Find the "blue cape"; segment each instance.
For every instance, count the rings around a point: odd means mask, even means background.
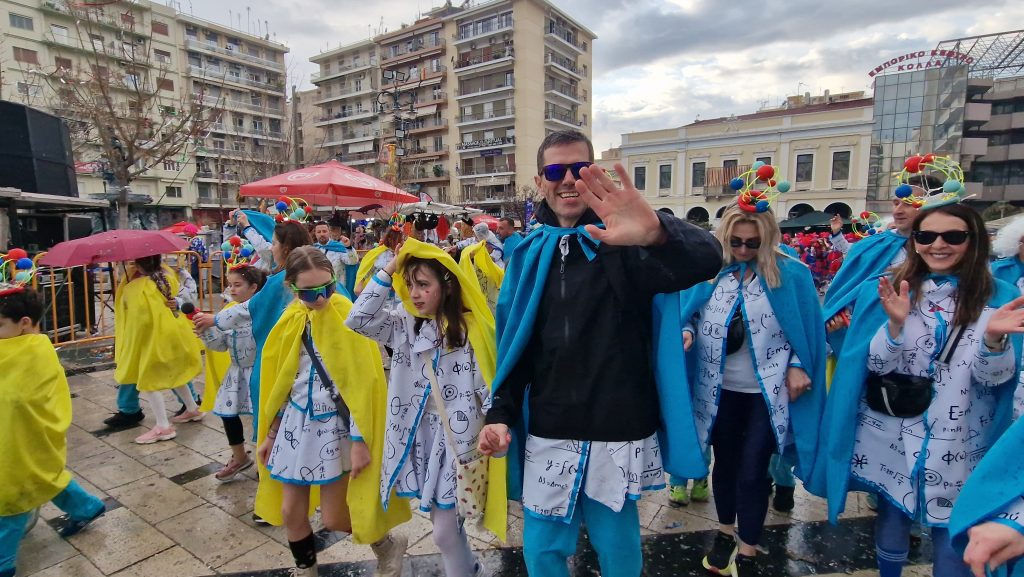
[[[891,231],[866,237],[853,244],[828,289],[823,304],[823,319],[828,320],[855,302],[862,285],[884,273],[901,248],[907,245],[908,238]],[[846,333],[846,329],[840,329],[827,335],[829,341],[837,355],[841,351]]]
[[[858,411],[868,373],[867,362],[870,343],[876,333],[888,319],[877,297],[878,279],[864,285],[856,301],[852,324],[849,330],[851,345],[842,349],[829,393],[824,414],[821,446],[827,451],[818,457],[815,466],[823,468],[811,476],[816,485],[807,488],[811,493],[819,494],[826,489],[820,482],[825,480],[830,521],[836,524],[845,507],[850,478],[850,467],[855,441]],[[998,432],[1009,425],[1012,415],[1012,398],[1017,381],[1016,371],[1012,379],[999,386],[997,392],[997,412],[991,426]],[[988,306],[999,307],[1020,295],[1017,289],[997,280]],[[1021,335],[1012,335],[1010,341],[1017,351],[1021,349]]]
[[[326,244],[314,243],[313,246],[319,249],[325,249],[328,251],[333,252],[346,253],[349,249],[340,242],[332,239],[327,242]]]
[[[532,337],[538,310],[549,271],[561,236],[577,235],[584,253],[590,261],[597,256],[598,243],[582,228],[562,228],[545,225],[533,230],[514,250],[514,254],[506,269],[496,309],[496,323],[498,342],[497,370],[492,390],[498,390],[520,360]],[[696,446],[696,433],[687,394],[686,402],[678,404],[667,403],[661,398],[662,424],[669,423],[679,424],[673,428],[682,438],[659,432],[664,463],[668,469],[681,472],[706,470],[702,455],[697,451],[687,450]],[[524,415],[511,430],[512,438],[508,453],[508,499],[520,500],[522,495],[524,451],[528,420],[528,391],[524,404]],[[664,375],[673,374],[667,363],[680,356],[681,336],[678,330],[674,333],[675,343],[660,338],[661,312],[657,303],[660,297],[678,305],[678,299],[658,294],[654,300],[654,341],[656,378],[660,382]],[[675,447],[670,455],[665,447]]]
[[[993,445],[972,473],[955,503],[949,525],[954,547],[962,555],[968,543],[967,531],[974,526],[990,520],[1014,500],[1024,497],[1024,460],[1020,457],[1024,449],[1024,419],[1020,419]],[[1013,575],[1019,577],[1024,576],[1024,562],[1018,557]],[[1003,577],[1011,574],[1006,565],[991,573],[995,576]],[[1024,520],[1018,520],[1017,525],[1024,525]]]
[[[1016,288],[1018,279],[1024,276],[1024,264],[1015,256],[997,260],[991,263],[990,269],[994,277]]]
[[[514,233],[502,241],[503,245],[503,259],[506,264],[510,261],[512,253],[518,245],[521,245],[524,239],[519,233]]]
[[[766,286],[766,294],[787,339],[811,380],[812,389],[790,404],[790,418],[794,434],[797,475],[806,482],[818,452],[819,430],[826,397],[825,376],[825,343],[824,326],[818,295],[809,270],[798,261],[788,256],[779,255],[777,259],[781,278],[780,287],[772,289]],[[682,328],[705,304],[718,286],[721,275],[715,281],[702,283],[679,293],[657,299],[660,307],[671,308],[671,301],[677,302],[678,314],[671,318],[664,310],[662,314],[661,340],[682,351]],[[696,347],[683,355],[666,355],[666,362],[659,364],[658,369],[667,371],[658,378],[659,393],[663,406],[682,406],[692,411],[690,399],[698,361]],[[700,471],[672,469],[679,463],[688,464],[688,456],[704,454],[695,437],[691,446],[676,446],[672,441],[697,435],[692,420],[674,419],[663,423],[667,434],[662,435],[669,443],[661,445],[666,469],[673,475],[689,478],[701,478],[707,476],[707,464]]]

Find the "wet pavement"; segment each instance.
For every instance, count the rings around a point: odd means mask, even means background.
[[[286,576],[292,560],[282,528],[256,526],[251,519],[257,477],[254,468],[232,483],[220,484],[212,476],[231,455],[219,419],[211,415],[201,422],[179,425],[177,439],[143,447],[131,441],[145,430],[141,427],[111,434],[101,422],[114,411],[116,391],[111,370],[70,376],[75,417],[68,433],[68,466],[83,487],[106,500],[109,512],[83,532],[66,540],[58,536],[54,526],[60,512],[50,504],[43,507],[42,519],[24,540],[19,562],[19,577],[188,577],[210,575]],[[798,489],[794,512],[784,515],[769,511],[759,557],[760,574],[767,576],[839,575],[876,576],[872,536],[873,516],[862,495],[851,495],[839,526],[828,525],[824,502]],[[699,564],[718,528],[713,502],[676,509],[668,506],[667,491],[647,494],[639,503],[647,577],[705,575]],[[509,541],[505,545],[474,529],[470,531],[472,547],[478,551],[488,575],[499,577],[526,576],[521,554],[522,512],[511,503]],[[316,535],[322,577],[373,575],[373,556],[370,547],[351,543],[345,535],[320,530]],[[427,514],[416,514],[411,521],[396,530],[410,537],[404,577],[443,576]],[[576,577],[599,575],[596,556],[583,536],[570,573]],[[903,574],[911,576],[930,575],[928,538],[911,553],[911,566]],[[153,416],[148,413],[142,425],[153,426]],[[179,406],[168,393],[168,408]]]

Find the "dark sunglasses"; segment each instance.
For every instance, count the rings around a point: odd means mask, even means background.
[[[306,288],[300,289],[292,283],[291,288],[297,295],[300,300],[309,303],[315,303],[321,297],[328,299],[336,292],[336,279],[332,279],[330,283],[318,287]]]
[[[966,242],[971,235],[969,231],[964,231],[956,230],[940,232],[921,230],[913,232],[913,237],[916,243],[924,245],[930,245],[935,242],[940,236],[947,245],[960,245]]]
[[[734,248],[738,248],[744,246],[747,248],[754,250],[759,249],[761,245],[761,240],[757,238],[745,240],[745,241],[737,237],[731,237],[729,241],[730,247]]]
[[[571,170],[572,175],[576,179],[580,179],[580,170],[586,167],[593,166],[592,162],[585,161],[568,164],[551,164],[543,167],[542,172],[545,179],[552,182],[559,182],[563,180],[567,171]]]

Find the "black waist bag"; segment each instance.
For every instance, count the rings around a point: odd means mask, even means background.
[[[866,403],[872,410],[898,418],[912,418],[922,415],[930,405],[934,394],[932,378],[928,377],[891,372],[884,375],[870,372],[867,380]],[[948,364],[963,334],[963,327],[958,327],[954,336],[948,339],[941,362]]]
[[[741,306],[737,305],[734,313],[727,328],[725,351],[726,356],[731,355],[739,350],[744,345],[746,336],[746,331],[742,316]]]

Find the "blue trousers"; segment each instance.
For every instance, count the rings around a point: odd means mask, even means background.
[[[18,550],[32,511],[16,515],[0,517],[0,577],[5,577],[13,574],[16,564]],[[93,518],[104,506],[103,502],[86,491],[73,479],[64,490],[52,499],[52,503],[66,513],[73,520],[84,521]]]
[[[891,503],[885,495],[879,495],[875,531],[876,551],[881,577],[886,577],[899,575],[898,568],[905,564],[909,551],[909,537],[913,521],[905,512]],[[972,573],[959,554],[953,548],[948,528],[932,527],[930,531],[933,545],[933,577],[971,577]]]
[[[580,526],[585,525],[591,542],[598,555],[601,573],[605,577],[639,577],[643,565],[640,538],[640,525],[636,501],[627,499],[621,511],[617,513],[600,503],[591,499],[581,492],[573,516],[569,521],[543,519],[524,513],[524,555],[529,577],[569,577],[567,559],[575,554]]]
[[[139,393],[135,384],[123,384],[118,386],[117,405],[119,411],[126,414],[134,414],[142,410],[139,401]],[[196,396],[191,380],[187,385],[194,399]],[[179,400],[181,400],[176,391],[172,391]]]

